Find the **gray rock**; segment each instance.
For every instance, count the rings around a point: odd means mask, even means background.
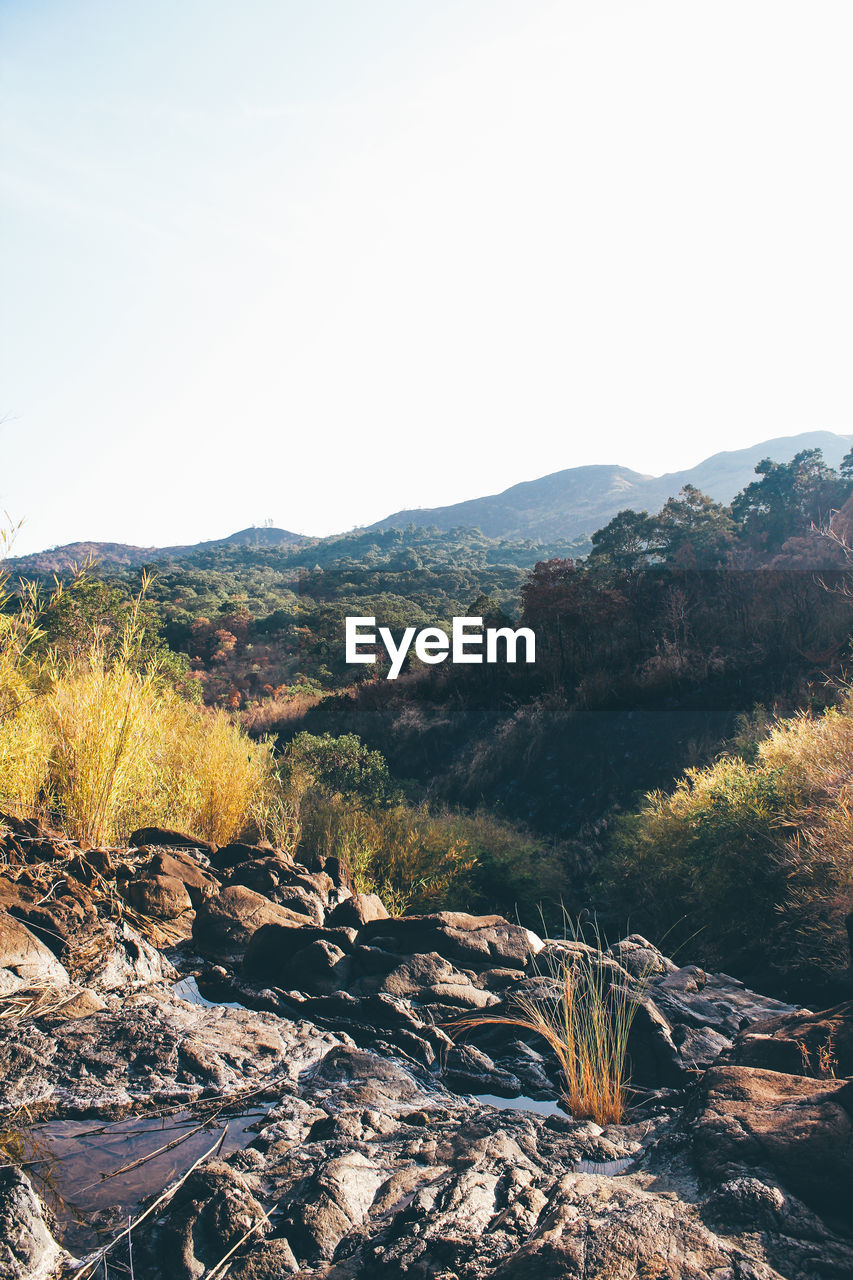
[[[16,1168],[2,1167],[0,1171],[0,1280],[44,1280],[55,1273],[61,1261],[68,1257],[54,1239],[46,1225],[41,1204],[25,1174]]]
[[[5,913],[0,913],[0,970],[7,970],[24,984],[44,983],[56,986],[66,986],[69,981],[68,972],[47,947],[22,923],[14,917]],[[17,984],[9,984],[10,990]]]

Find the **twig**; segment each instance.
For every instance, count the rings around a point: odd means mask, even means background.
[[[80,1280],[86,1280],[93,1275],[93,1271],[111,1249],[154,1211],[173,1196],[199,1166],[221,1147],[224,1137],[224,1132],[218,1138],[216,1143],[193,1163],[182,1177],[168,1188],[141,1214],[97,1253],[82,1260],[79,1266],[91,1268],[84,1274],[81,1273]]]
[[[261,1226],[269,1222],[270,1218],[269,1212],[262,1210],[262,1215],[226,1253],[215,1266],[204,1274],[201,1280],[212,1280],[221,1270],[227,1264],[229,1260],[254,1232]]]

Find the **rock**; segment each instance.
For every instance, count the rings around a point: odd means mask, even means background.
[[[220,887],[219,880],[200,866],[196,858],[180,851],[173,852],[155,852],[139,875],[150,877],[160,875],[169,877],[180,881],[186,890],[194,908],[200,906],[203,901],[217,893]]]
[[[247,947],[243,968],[246,975],[289,990],[301,988],[301,976],[295,957],[315,942],[321,942],[345,954],[351,953],[356,935],[353,929],[316,927],[309,924],[299,928],[288,924],[270,923],[262,926],[252,937]]]
[[[41,1204],[25,1174],[17,1168],[0,1166],[0,1279],[5,1280],[43,1280],[53,1274],[62,1260],[67,1260],[67,1256],[51,1235],[46,1225]]]
[[[349,958],[341,948],[323,938],[315,940],[295,954],[280,978],[280,984],[288,989],[297,988],[311,994],[323,994],[332,992],[346,985],[350,964]]]
[[[58,1016],[65,1018],[82,1018],[101,1011],[107,1008],[107,1003],[98,993],[90,988],[83,988],[62,1004]]]
[[[133,848],[141,848],[145,846],[156,846],[164,848],[194,849],[206,855],[211,856],[217,852],[217,846],[213,843],[195,838],[174,830],[160,827],[144,827],[133,832],[128,839],[128,845]]]
[[[524,968],[530,959],[542,949],[543,944],[535,934],[498,916],[473,916],[459,912],[442,912],[430,915],[377,920],[364,925],[358,938],[361,942],[382,946],[385,950],[404,955],[435,952],[447,959],[474,966]]]
[[[710,1233],[692,1207],[676,1199],[666,1199],[614,1179],[568,1175],[550,1189],[547,1202],[532,1200],[541,1210],[527,1239],[507,1259],[488,1274],[499,1280],[585,1280],[589,1277],[628,1280],[643,1276],[660,1280],[719,1280],[735,1276],[757,1280],[780,1280],[777,1272]]]
[[[462,973],[436,953],[417,955],[397,966],[381,979],[378,989],[392,996],[407,997],[424,1004],[445,1004],[467,1009],[482,1009],[499,1003],[498,997],[474,986],[469,975]]]
[[[848,1002],[816,1014],[803,1011],[753,1023],[738,1036],[727,1059],[735,1064],[818,1078],[853,1077],[853,1002]]]
[[[0,969],[8,970],[24,983],[45,983],[64,987],[69,981],[68,972],[46,945],[42,942],[20,921],[5,913],[0,913]]]
[[[389,918],[389,914],[377,894],[365,894],[357,892],[337,905],[330,914],[327,922],[332,925],[339,925],[357,928],[369,923]]]
[[[132,994],[92,1017],[30,1021],[16,1025],[0,1019],[0,1105],[5,1109],[28,1108],[66,1117],[116,1116],[163,1106],[180,1106],[211,1094],[223,1102],[252,1088],[281,1093],[292,1091],[294,1082],[343,1041],[341,1037],[309,1025],[262,1012],[190,1004],[162,989]]]
[[[211,858],[211,866],[218,871],[223,873],[228,871],[242,863],[255,861],[274,853],[278,860],[292,862],[292,857],[279,850],[274,850],[269,843],[248,844],[240,842],[233,842],[219,848]]]
[[[34,896],[35,900],[19,889],[17,902],[9,904],[9,908],[64,964],[73,962],[73,953],[79,951],[86,941],[100,931],[100,925],[97,908],[87,888],[71,876],[65,875],[56,881],[46,901],[43,891]]]
[[[167,1276],[172,1280],[199,1280],[213,1269],[252,1226],[264,1218],[264,1210],[251,1193],[243,1177],[226,1163],[217,1160],[209,1162],[195,1171],[177,1191],[160,1219],[150,1227],[138,1229],[135,1236],[143,1272],[153,1276]]]
[[[163,874],[155,874],[131,881],[127,884],[127,893],[129,901],[142,914],[164,919],[174,919],[192,910],[192,902],[183,882],[171,876]]]
[[[193,940],[200,953],[207,958],[222,963],[241,962],[253,933],[266,924],[277,924],[291,928],[315,923],[308,917],[291,911],[240,885],[231,885],[221,890],[219,894],[203,903],[197,911],[193,927]]]
[[[726,1182],[758,1169],[786,1186],[806,1204],[822,1214],[848,1215],[853,1181],[853,1082],[818,1081],[757,1068],[737,1066],[712,1067],[701,1080],[692,1129],[694,1154],[701,1173],[713,1183]]]
[[[96,988],[105,991],[128,990],[177,978],[175,968],[162,954],[126,922],[115,926],[110,923],[105,931],[105,941],[103,946],[85,967],[86,976],[90,984]]]
[[[232,1264],[227,1274],[230,1280],[281,1280],[281,1277],[298,1272],[299,1268],[287,1239],[273,1239],[266,1241],[259,1241],[250,1254]]]

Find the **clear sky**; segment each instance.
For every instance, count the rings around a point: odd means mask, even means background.
[[[806,429],[853,431],[853,76],[853,7],[848,0],[153,0],[0,0],[0,261],[2,267],[0,507],[27,521],[16,548],[22,552],[82,538],[163,545],[220,536],[265,519],[306,534],[338,532],[408,506],[446,504],[579,463],[618,462],[652,474],[691,465],[712,452]]]

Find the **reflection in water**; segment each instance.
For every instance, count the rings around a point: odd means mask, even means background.
[[[507,1098],[489,1094],[473,1095],[474,1100],[500,1108],[528,1111],[544,1115],[567,1116],[571,1113],[558,1102],[550,1099],[542,1100],[523,1095]]]
[[[39,1195],[56,1217],[60,1242],[71,1252],[81,1256],[105,1243],[149,1195],[161,1192],[168,1183],[181,1176],[211,1145],[218,1131],[226,1130],[222,1147],[223,1155],[246,1146],[254,1135],[247,1127],[266,1113],[258,1109],[227,1119],[223,1117],[205,1124],[196,1114],[186,1110],[166,1116],[137,1117],[111,1123],[88,1120],[48,1121],[16,1132],[14,1162],[21,1165]],[[3,1150],[13,1155],[7,1144]]]

